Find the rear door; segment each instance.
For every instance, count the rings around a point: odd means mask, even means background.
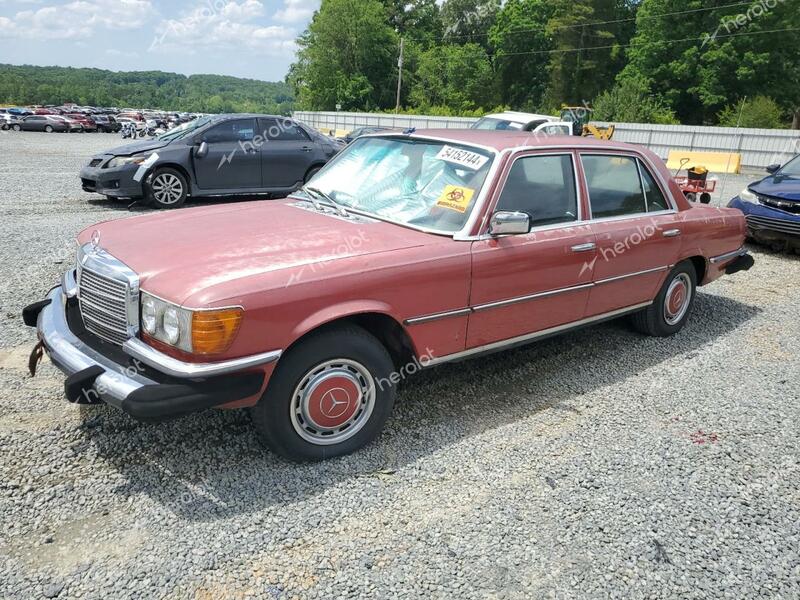
[[[24,119],[22,124],[24,129],[30,131],[43,131],[46,123],[45,117],[41,116],[29,116]]]
[[[321,151],[304,130],[290,119],[259,119],[261,135],[267,140],[261,147],[262,180],[264,188],[289,188],[302,185],[305,175],[315,161],[321,160],[319,155]]]
[[[581,161],[585,175],[592,217],[592,229],[596,237],[597,253],[594,269],[594,285],[590,295],[588,316],[600,314],[651,301],[655,296],[668,271],[675,263],[680,252],[681,230],[676,211],[669,201],[669,197],[645,163],[635,155],[581,153]]]
[[[243,118],[227,120],[212,127],[203,133],[195,142],[205,142],[208,146],[208,153],[202,158],[194,157],[195,174],[198,187],[205,190],[239,189],[256,188],[261,187],[261,167],[259,146],[253,141],[256,134],[256,118]]]
[[[582,219],[585,204],[582,200],[576,176],[575,155],[569,150],[555,153],[527,153],[515,158],[509,166],[493,211],[519,211],[527,213],[531,218],[532,228],[528,234],[484,238],[473,243],[473,273],[470,303],[474,311],[469,317],[467,348],[473,348],[529,334],[581,319],[584,314],[591,284],[592,265],[595,254],[594,235],[589,224]]]

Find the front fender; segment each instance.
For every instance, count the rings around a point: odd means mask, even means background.
[[[384,302],[373,300],[361,300],[355,301],[351,300],[325,307],[310,315],[297,324],[291,335],[293,343],[306,334],[328,323],[341,319],[367,313],[380,313],[394,319],[391,306]]]

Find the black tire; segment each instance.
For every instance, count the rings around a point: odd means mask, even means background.
[[[377,437],[392,411],[396,390],[390,379],[395,367],[386,348],[373,336],[358,326],[344,325],[324,329],[303,340],[281,357],[264,395],[251,410],[252,420],[261,440],[275,453],[294,461],[316,461],[353,453]],[[329,428],[323,433],[323,428],[313,420],[315,417]]]
[[[182,173],[175,169],[164,167],[156,170],[145,184],[146,197],[149,204],[155,208],[166,209],[179,208],[184,204],[188,193],[188,182]]]
[[[51,133],[54,131],[52,126],[48,125],[46,127],[45,125],[44,131],[47,133]]]
[[[308,182],[321,168],[320,166],[316,166],[318,167],[313,167],[308,170],[304,178],[304,184]]]
[[[695,300],[697,284],[697,275],[693,264],[689,261],[683,261],[674,267],[667,276],[661,289],[652,304],[643,310],[632,315],[632,321],[635,328],[642,333],[653,336],[662,337],[673,335],[682,329],[688,320]],[[680,287],[682,287],[684,296],[680,297]],[[687,294],[689,299],[684,299]]]
[[[14,126],[13,124],[13,130],[17,132],[21,131],[22,128],[21,127],[19,124],[15,124]]]

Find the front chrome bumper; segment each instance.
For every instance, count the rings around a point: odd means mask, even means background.
[[[37,334],[53,364],[68,376],[65,385],[66,396],[72,402],[92,404],[102,401],[116,407],[141,420],[156,421],[183,415],[254,396],[263,388],[264,371],[252,371],[253,367],[276,361],[282,352],[276,351],[215,363],[187,363],[161,353],[138,340],[129,340],[122,348],[133,359],[127,364],[120,364],[87,344],[70,329],[66,315],[67,298],[62,287],[58,285],[48,293],[46,300],[25,309],[39,312],[35,318]],[[68,289],[71,281],[67,277],[64,282]]]
[[[100,366],[105,372],[96,378],[93,385],[96,393],[102,400],[119,408],[128,396],[144,386],[158,384],[132,369],[121,366],[90,347],[73,334],[67,323],[65,312],[66,298],[60,286],[51,290],[47,297],[51,302],[40,311],[37,321],[37,335],[43,343],[52,362],[65,374],[72,375],[91,367]]]

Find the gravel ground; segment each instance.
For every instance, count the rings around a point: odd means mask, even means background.
[[[690,323],[680,334],[665,340],[641,337],[617,321],[509,352],[428,371],[405,384],[385,435],[362,452],[321,464],[291,465],[259,447],[245,412],[210,412],[162,425],[142,425],[107,407],[76,407],[62,400],[62,377],[47,363],[36,378],[26,376],[25,363],[35,336],[20,324],[19,309],[42,294],[73,260],[75,231],[95,221],[129,215],[124,207],[80,192],[76,171],[89,154],[119,143],[116,135],[0,134],[0,277],[3,287],[0,310],[0,598],[287,598],[291,597],[580,598],[797,598],[800,594],[800,453],[798,446],[800,367],[796,346],[800,330],[800,259],[755,248],[756,267],[703,288]],[[743,178],[730,178],[728,196],[738,191]]]

